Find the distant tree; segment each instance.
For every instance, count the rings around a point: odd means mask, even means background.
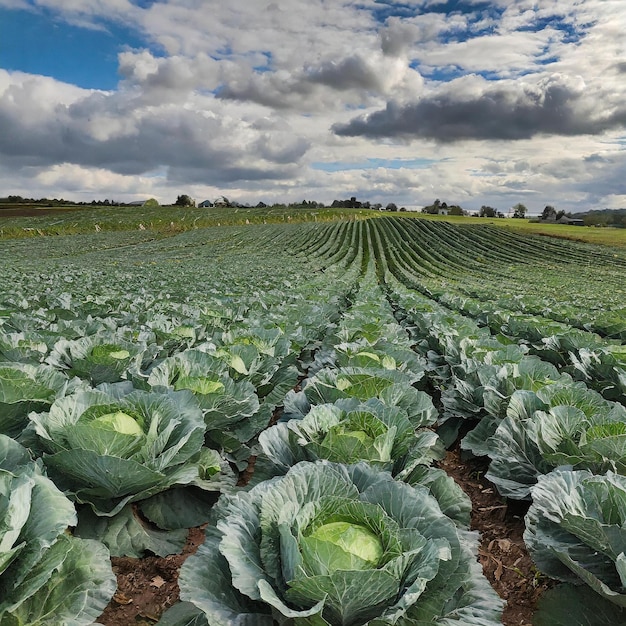
[[[451,205],[448,209],[448,214],[450,215],[454,215],[461,216],[464,214],[463,210],[460,206],[456,205]]]
[[[523,219],[525,217],[527,210],[526,206],[521,203],[517,203],[513,208],[513,218]]]
[[[375,210],[381,210],[382,208],[382,204],[380,203],[376,203],[372,205],[371,208]]]
[[[160,206],[158,201],[154,198],[151,198],[145,201],[143,206],[147,208],[155,208]]]
[[[482,205],[480,210],[479,213],[479,217],[487,217],[492,218],[497,216],[497,210],[494,208],[486,205]]]
[[[608,214],[600,212],[593,212],[584,216],[583,220],[586,226],[607,226],[609,222],[609,218]]]
[[[551,205],[546,205],[543,210],[541,216],[541,220],[549,220],[551,221],[556,219],[556,209]]]
[[[195,202],[189,195],[183,194],[178,196],[174,206],[191,207],[195,206]]]
[[[386,210],[389,211],[398,211],[398,208],[396,204],[392,202],[388,204],[387,203]]]
[[[563,210],[559,210],[555,215],[555,220],[557,221],[559,220],[566,215],[566,212]]]

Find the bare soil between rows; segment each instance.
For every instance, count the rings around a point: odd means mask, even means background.
[[[492,484],[483,477],[487,467],[486,461],[481,459],[463,460],[457,445],[439,464],[461,487],[469,496],[473,504],[471,528],[481,533],[479,559],[485,574],[496,591],[507,603],[503,616],[504,626],[531,626],[533,612],[542,593],[553,585],[552,581],[538,573],[525,548],[523,540],[524,517],[528,504],[503,499]],[[114,597],[98,621],[105,626],[152,626],[157,622],[161,614],[179,599],[178,574],[182,564],[204,540],[203,527],[191,529],[182,554],[164,557],[126,558],[112,558],[113,568],[118,580],[118,588]],[[242,483],[253,468],[249,468],[244,474]]]

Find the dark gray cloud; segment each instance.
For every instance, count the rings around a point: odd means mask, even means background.
[[[130,95],[94,92],[69,104],[52,105],[35,99],[32,82],[13,86],[0,99],[0,127],[5,130],[0,135],[0,156],[9,157],[13,167],[45,167],[60,163],[73,163],[86,167],[103,168],[120,175],[139,175],[162,167],[169,168],[170,178],[185,171],[184,181],[210,184],[238,180],[276,179],[282,176],[291,177],[311,143],[294,133],[290,126],[267,123],[258,125],[221,114],[168,105],[143,107]]]
[[[431,139],[442,142],[451,142],[470,139],[479,140],[513,140],[528,139],[538,135],[593,135],[626,126],[626,105],[603,114],[602,100],[598,99],[595,107],[589,102],[580,86],[557,76],[536,86],[526,85],[489,86],[473,96],[456,95],[452,90],[422,98],[415,103],[403,104],[390,101],[384,109],[365,116],[358,117],[344,124],[337,124],[332,127],[336,135],[378,138],[390,137]]]
[[[410,71],[403,67],[399,73],[397,64],[379,53],[369,54],[358,52],[346,57],[337,59],[328,59],[287,71],[258,73],[241,71],[238,75],[226,76],[216,95],[222,99],[254,102],[272,108],[316,111],[342,108],[348,103],[359,105],[366,101],[369,95],[385,93],[406,75]]]
[[[382,66],[375,67],[365,58],[359,55],[355,55],[336,61],[329,61],[316,68],[308,70],[305,78],[312,82],[321,84],[339,91],[358,89],[382,91],[384,83],[384,77],[381,72]]]

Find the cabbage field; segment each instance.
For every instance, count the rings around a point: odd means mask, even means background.
[[[519,501],[525,516],[524,541],[540,578],[552,581],[532,615],[535,626],[626,625],[626,251],[620,249],[521,234],[478,223],[461,225],[401,217],[364,218],[339,221],[206,227],[168,233],[139,229],[0,240],[0,626],[107,624],[105,608],[122,603],[112,563],[121,558],[163,558],[183,552],[191,529],[201,529],[205,540],[180,568],[177,594],[158,615],[140,616],[132,623],[165,626],[420,626],[501,625],[506,603],[491,586],[478,561],[480,534],[471,528],[472,502],[441,463],[451,447],[485,464],[487,480],[506,502]]]

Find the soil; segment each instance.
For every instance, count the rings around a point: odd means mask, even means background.
[[[495,486],[483,477],[489,465],[487,458],[463,460],[458,446],[448,452],[445,458],[439,464],[461,487],[468,495],[472,502],[471,529],[481,532],[481,544],[479,550],[479,559],[485,575],[500,597],[507,601],[502,622],[506,626],[531,626],[533,612],[542,593],[555,584],[552,580],[540,574],[536,569],[523,543],[524,517],[530,503],[504,499],[497,492]]]
[[[506,500],[499,496],[494,486],[483,477],[488,465],[481,459],[463,460],[457,446],[438,465],[453,477],[470,498],[473,506],[471,528],[482,533],[479,559],[485,574],[496,591],[507,603],[503,617],[504,626],[531,626],[533,614],[538,598],[554,583],[538,573],[525,549],[523,541],[524,517],[528,504]],[[177,579],[180,567],[187,557],[195,552],[204,539],[203,527],[191,529],[182,554],[164,557],[128,558],[113,558],[113,567],[118,579],[117,593],[98,621],[105,626],[153,626],[163,612],[178,600],[179,594]],[[242,474],[239,484],[246,484],[255,464],[252,458],[249,466]]]
[[[204,527],[191,528],[182,554],[163,557],[145,557],[141,559],[122,557],[112,557],[113,570],[117,577],[118,586],[117,591],[110,603],[97,621],[105,626],[151,626],[157,622],[161,614],[179,600],[178,573],[182,564],[190,554],[193,554],[204,540]]]

